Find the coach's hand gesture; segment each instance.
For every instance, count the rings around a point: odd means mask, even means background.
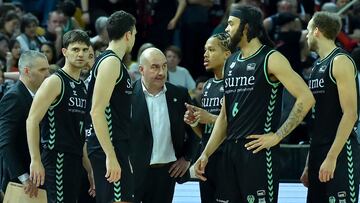
[[[194,115],[195,110],[195,106],[191,105],[187,103],[185,103],[185,105],[187,109],[184,115],[184,122],[188,124],[188,125],[192,125],[197,122],[197,121]]]
[[[308,172],[308,168],[306,165],[301,176],[300,180],[305,187],[308,187],[309,185]]]
[[[182,157],[176,161],[170,168],[169,170],[170,176],[174,178],[181,177],[185,174],[190,165],[190,162],[185,160],[184,157]]]

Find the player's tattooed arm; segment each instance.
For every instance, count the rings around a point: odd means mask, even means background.
[[[298,126],[306,115],[307,111],[304,110],[304,107],[302,102],[299,102],[295,103],[293,108],[290,113],[287,119],[283,124],[276,132],[275,134],[281,137],[281,139],[284,139],[292,130]]]

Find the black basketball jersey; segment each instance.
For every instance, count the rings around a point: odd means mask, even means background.
[[[343,55],[347,56],[353,63],[355,68],[356,66],[352,59],[345,51],[340,48],[335,48],[331,53],[322,60],[318,59],[314,64],[308,83],[308,85],[314,96],[316,101],[316,103],[312,110],[312,122],[310,134],[311,140],[311,144],[314,146],[321,145],[332,144],[335,138],[338,127],[343,114],[340,104],[339,96],[336,81],[332,73],[333,61],[336,56]],[[355,136],[355,132],[353,130],[350,136]],[[357,82],[356,74],[355,74],[354,79]],[[356,68],[355,69],[355,73],[356,73]]]
[[[223,84],[223,80],[215,80],[214,78],[210,78],[204,85],[203,92],[201,98],[201,107],[210,113],[215,115],[219,115],[223,101],[224,91]],[[204,127],[202,138],[202,142],[204,146],[206,145],[209,139],[214,126],[213,122],[210,124],[206,124]]]
[[[85,85],[83,81],[74,79],[60,68],[55,74],[61,79],[61,93],[59,96],[49,108],[41,123],[41,143],[43,148],[51,150],[76,154],[81,156],[83,154],[84,136],[84,123],[87,104],[86,97],[87,97],[87,93]]]
[[[108,105],[105,110],[105,114],[109,130],[110,138],[114,146],[122,140],[129,139],[130,130],[131,112],[131,104],[132,86],[130,77],[128,73],[125,65],[121,62],[120,67],[113,67],[121,69],[121,74],[117,80]],[[96,136],[91,120],[90,112],[94,87],[98,70],[100,64],[105,58],[110,57],[115,57],[122,61],[112,50],[107,50],[98,56],[96,60],[91,73],[91,77],[90,82],[88,88],[88,105],[86,131],[89,153],[91,153],[91,151],[101,149],[100,144]]]
[[[227,139],[235,139],[244,138],[249,135],[254,134],[261,134],[275,131],[279,125],[281,109],[282,85],[278,82],[272,82],[269,77],[267,64],[269,56],[275,51],[264,45],[254,54],[246,58],[241,58],[241,51],[232,54],[226,62],[224,74],[224,83],[226,112],[228,124],[227,133]]]

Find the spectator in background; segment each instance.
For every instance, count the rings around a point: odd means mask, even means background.
[[[187,0],[187,6],[184,12],[182,19],[180,39],[181,41],[181,48],[184,54],[183,56],[182,65],[185,67],[187,67],[193,77],[197,77],[201,75],[205,75],[207,74],[203,67],[203,47],[211,33],[209,22],[209,8],[212,6],[213,2],[212,0]]]
[[[94,44],[99,41],[107,44],[109,43],[108,32],[107,34],[106,26],[108,18],[109,17],[104,16],[100,16],[96,21],[95,24],[95,28],[97,35],[94,37],[93,37],[90,39],[92,44]]]
[[[205,82],[210,78],[206,76],[200,76],[196,79],[195,83],[196,88],[195,89],[192,93],[191,98],[192,96],[192,101],[195,106],[201,106],[201,97],[203,90]]]
[[[9,51],[9,40],[5,35],[1,34],[0,35],[0,60],[5,67],[6,65],[6,56]]]
[[[0,7],[0,17],[3,18],[8,12],[13,11],[15,10],[15,6],[11,3],[2,3]]]
[[[89,48],[89,55],[88,62],[81,71],[80,78],[82,80],[83,80],[86,86],[87,88],[90,81],[90,72],[95,62],[95,54],[94,49],[92,45],[90,45]]]
[[[324,3],[321,7],[321,11],[325,11],[333,13],[336,13],[338,9],[336,4],[332,2],[328,2]]]
[[[94,27],[96,19],[101,16],[109,16],[114,12],[120,9],[125,11],[135,16],[136,14],[136,1],[134,0],[85,0],[81,0],[82,18],[81,16],[82,19],[91,31],[93,33],[95,33],[95,27]]]
[[[8,89],[6,84],[5,81],[4,73],[2,69],[0,67],[0,101],[1,99],[7,90]],[[2,184],[1,181],[0,184]]]
[[[142,44],[138,51],[137,57],[137,61],[130,66],[129,69],[129,74],[132,80],[132,82],[134,82],[142,77],[139,71],[139,63],[140,57],[143,51],[148,48],[154,47],[154,45],[150,43],[145,43],[143,44]]]
[[[47,40],[43,36],[39,36],[36,32],[37,26],[38,28],[39,23],[38,19],[32,14],[31,13],[27,13],[22,17],[20,25],[20,30],[21,34],[16,38],[19,42],[20,43],[21,51],[24,52],[28,50],[34,50],[39,51],[40,49],[40,45]]]
[[[15,72],[19,71],[18,68],[18,64],[21,52],[20,43],[14,38],[9,41],[9,48],[10,52],[7,53],[6,58],[6,64],[7,72]]]
[[[56,56],[60,56],[61,55],[62,41],[63,28],[65,20],[64,14],[60,11],[59,10],[55,10],[55,11],[50,12],[48,18],[46,31],[44,36],[46,39],[48,41],[53,43],[55,47],[56,52]]]
[[[56,6],[59,1],[60,0],[15,0],[11,0],[11,2],[16,5],[22,4],[21,5],[25,12],[30,12],[37,16],[37,19],[40,19],[41,23],[42,24],[40,25],[45,27],[48,17],[48,13],[49,13],[54,10],[55,10]]]
[[[358,41],[351,38],[351,35],[357,27],[355,26],[359,26],[359,20],[357,15],[360,15],[355,13],[352,13],[352,9],[348,9],[348,10],[343,11],[340,15],[342,23],[341,31],[340,32],[337,36],[337,42],[340,42],[341,46],[347,51],[350,52],[358,45]],[[339,12],[348,2],[349,4],[349,0],[336,0],[337,12]],[[355,11],[359,12],[359,9],[355,7]]]
[[[232,6],[239,3],[252,5],[258,7],[260,7],[261,6],[259,2],[258,1],[248,0],[228,0],[227,2],[227,6],[222,18],[218,25],[213,29],[212,34],[216,34],[220,33],[225,32],[225,29],[227,25],[227,21],[229,16],[229,14],[231,7]]]
[[[210,8],[209,13],[209,23],[211,28],[209,29],[213,30],[222,20],[224,15],[226,15],[226,11],[229,6],[235,0],[215,0]]]
[[[183,67],[179,66],[178,66],[181,60],[182,55],[181,51],[178,47],[174,46],[169,46],[165,51],[168,67],[168,81],[172,84],[184,87],[188,89],[189,90],[194,90],[195,88],[195,82],[194,80],[187,69]]]
[[[132,61],[132,57],[131,53],[126,53],[123,58],[123,62],[126,66],[128,71],[129,69],[129,67],[134,63],[136,62]]]
[[[302,27],[300,19],[298,18],[297,17],[295,6],[290,1],[286,0],[282,0],[277,3],[277,13],[273,15],[268,17],[263,21],[265,29],[269,33],[269,37],[274,41],[276,42],[278,39],[278,33],[280,32],[281,26],[288,22],[294,21],[293,29],[296,30],[301,30]]]
[[[47,26],[46,32],[44,37],[48,40],[47,41],[55,42],[58,37],[59,34],[62,34],[63,31],[62,31],[64,24],[65,19],[64,15],[65,14],[58,10],[56,10],[51,12],[50,12],[48,17]]]
[[[137,0],[138,6],[138,12],[139,32],[143,38],[138,42],[148,42],[152,43],[161,50],[164,50],[169,45],[173,44],[174,36],[174,32],[179,20],[183,13],[186,7],[186,0],[159,0],[155,1],[151,0]]]
[[[63,33],[65,33],[71,30],[78,29],[80,28],[79,24],[74,17],[74,15],[76,11],[76,5],[74,1],[72,0],[66,0],[64,1],[59,3],[58,8],[60,11],[64,13],[64,24]]]
[[[20,19],[20,18],[17,13],[16,13],[13,11],[9,11],[9,12],[5,14],[5,16],[1,18],[0,23],[0,32],[2,33],[10,39],[16,35],[16,32],[19,25]]]
[[[20,2],[12,2],[13,7],[14,5],[14,9],[15,13],[19,16],[20,19],[23,15],[24,13],[24,8],[22,3]]]
[[[51,42],[46,42],[42,43],[42,44],[40,48],[40,51],[45,54],[47,58],[50,65],[53,64],[55,64],[57,60],[55,47],[53,43]]]

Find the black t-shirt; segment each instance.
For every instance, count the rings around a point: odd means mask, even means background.
[[[49,108],[41,123],[41,143],[43,148],[56,151],[72,153],[80,156],[83,154],[84,136],[84,122],[87,103],[86,98],[87,92],[83,81],[74,79],[61,69],[60,69],[55,73],[61,80],[61,93],[57,99]]]
[[[281,111],[282,85],[278,82],[272,82],[269,77],[267,63],[269,55],[276,51],[264,45],[254,54],[244,59],[241,58],[241,52],[237,52],[231,55],[225,64],[224,79],[225,101],[228,126],[227,131],[227,140],[243,138],[249,135],[254,134],[261,134],[271,132],[276,130],[279,124]]]
[[[314,64],[310,78],[308,82],[308,85],[314,96],[316,101],[316,103],[312,110],[312,123],[310,132],[311,142],[312,146],[316,146],[332,144],[335,138],[338,127],[343,114],[340,103],[337,85],[334,77],[332,73],[333,67],[333,61],[335,57],[340,55],[344,55],[348,57],[353,61],[349,55],[346,52],[340,48],[336,48],[327,56],[323,60],[318,59]],[[357,77],[355,73],[354,79],[357,85]],[[355,132],[353,130],[350,136],[355,136]],[[355,63],[353,62],[355,67]]]
[[[117,80],[111,96],[110,101],[107,107],[106,106],[105,114],[108,125],[109,130],[110,138],[112,142],[115,147],[120,141],[129,139],[130,135],[131,107],[132,108],[131,102],[132,88],[131,80],[125,65],[121,62],[121,65],[118,67],[112,67],[121,69],[121,74]],[[121,61],[114,52],[110,50],[107,50],[98,56],[96,60],[91,73],[91,77],[88,88],[88,106],[86,122],[86,134],[87,136],[89,153],[95,150],[101,149],[100,144],[96,136],[91,120],[90,114],[93,92],[94,87],[99,66],[104,59],[108,57],[117,57]]]

